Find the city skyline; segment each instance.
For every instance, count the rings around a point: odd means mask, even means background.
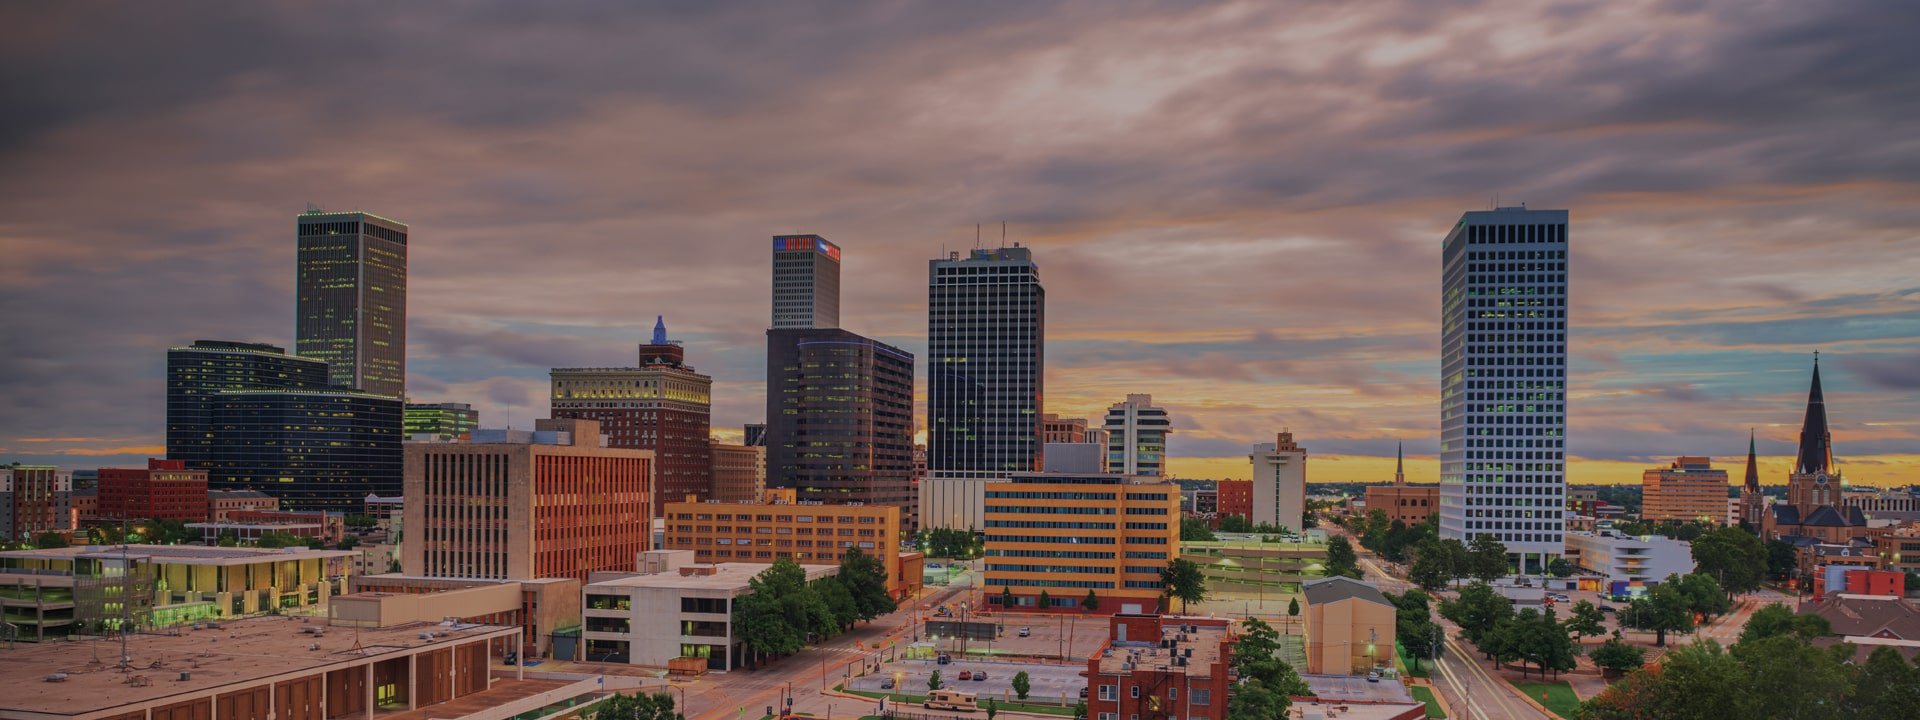
[[[129,7],[114,24],[59,6],[5,11],[45,39],[0,49],[18,108],[0,132],[0,244],[11,257],[0,299],[15,349],[0,361],[0,392],[16,410],[0,423],[0,459],[76,468],[137,466],[164,453],[166,350],[205,337],[294,347],[294,249],[285,227],[304,202],[404,218],[409,228],[406,381],[412,403],[471,403],[488,426],[529,427],[546,412],[548,368],[596,366],[627,355],[661,313],[714,380],[713,428],[724,438],[763,417],[768,237],[816,232],[846,250],[843,326],[926,359],[925,259],[975,248],[975,224],[1001,221],[1045,270],[1049,297],[1045,412],[1090,418],[1127,393],[1151,393],[1175,420],[1168,461],[1173,477],[1246,477],[1248,448],[1286,428],[1313,451],[1309,481],[1392,480],[1394,443],[1405,440],[1409,481],[1438,477],[1439,238],[1462,211],[1502,205],[1567,208],[1579,216],[1569,321],[1568,482],[1638,483],[1641,471],[1693,454],[1736,468],[1756,427],[1763,486],[1782,486],[1795,449],[1811,352],[1820,350],[1838,460],[1853,485],[1920,483],[1920,293],[1913,184],[1920,168],[1900,126],[1917,101],[1902,84],[1914,52],[1869,10],[1787,6],[1770,13],[1516,9],[1493,19],[1415,6],[1280,8],[940,7],[915,18],[859,9],[831,21],[796,9],[690,11],[672,19],[558,13],[534,23],[480,8],[440,18],[428,38],[402,30],[426,11],[398,8],[390,25],[270,10],[221,16]],[[657,63],[689,45],[783,27],[739,56]],[[138,57],[196,47],[182,63],[143,67]],[[300,52],[345,40],[391,53]],[[541,58],[492,54],[501,43],[549,47]],[[916,426],[926,431],[926,365],[920,364]],[[379,123],[341,114],[360,102],[382,108]],[[192,41],[247,36],[238,48]]]

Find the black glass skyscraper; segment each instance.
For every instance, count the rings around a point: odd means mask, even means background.
[[[267,344],[201,340],[189,346],[170,348],[167,357],[167,416],[166,455],[170,459],[187,461],[192,468],[206,468],[214,446],[213,427],[216,402],[221,391],[245,390],[328,389],[328,365],[322,361],[287,354],[283,348]]]
[[[980,527],[984,481],[1039,469],[1043,383],[1045,293],[1029,248],[980,249],[929,262],[929,374],[928,479],[922,483],[922,522],[931,527]]]
[[[913,491],[913,419],[914,357],[906,352],[843,329],[769,329],[766,452],[768,486],[796,489],[799,500],[833,503],[857,502],[901,507],[903,524],[911,528],[917,504]]]
[[[329,364],[329,382],[338,387],[397,398],[404,396],[406,364],[406,327],[408,227],[402,223],[363,212],[329,212],[311,210],[297,217],[296,354],[322,360]]]

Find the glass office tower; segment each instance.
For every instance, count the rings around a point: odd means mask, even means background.
[[[404,396],[406,358],[407,225],[364,212],[330,213],[312,209],[297,217],[296,354],[328,362],[330,385],[396,398]]]
[[[1491,535],[1505,544],[1520,573],[1543,573],[1548,562],[1564,553],[1567,365],[1568,211],[1509,207],[1465,213],[1444,240],[1442,302],[1442,448],[1440,536],[1469,542],[1478,535]]]

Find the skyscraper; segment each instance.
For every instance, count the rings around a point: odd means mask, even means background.
[[[651,341],[639,346],[637,367],[591,368],[556,368],[551,370],[551,418],[598,420],[610,448],[655,450],[652,510],[658,513],[666,501],[682,501],[689,494],[705,498],[710,492],[711,377],[700,373],[686,363],[682,343],[668,339],[663,317],[657,317]]]
[[[1251,509],[1250,520],[1256,525],[1269,523],[1297,531],[1304,529],[1306,470],[1307,452],[1296,443],[1290,431],[1282,431],[1276,435],[1276,443],[1255,445],[1250,460],[1252,466]]]
[[[1550,560],[1564,553],[1568,221],[1568,211],[1507,207],[1465,213],[1444,239],[1442,299],[1442,419],[1440,536],[1465,541],[1487,533],[1504,543],[1522,573],[1542,573]]]
[[[330,213],[313,208],[297,217],[296,355],[327,361],[331,385],[394,398],[404,397],[406,364],[407,225],[365,212]]]
[[[913,491],[913,388],[914,358],[907,352],[844,330],[826,327],[821,329],[774,329],[768,331],[766,470],[767,487],[795,489],[798,500],[835,504],[851,502],[901,507],[901,521],[913,528],[917,505]]]
[[[478,412],[468,403],[406,403],[404,416],[405,434],[410,439],[425,435],[435,440],[448,441],[464,439],[479,427]]]
[[[959,252],[929,262],[929,476],[921,485],[922,522],[931,527],[962,529],[981,526],[986,481],[1039,469],[1043,380],[1045,293],[1029,248],[1017,246]]]
[[[1109,472],[1127,475],[1157,477],[1165,474],[1165,453],[1171,422],[1166,409],[1152,405],[1151,394],[1128,394],[1126,401],[1110,406],[1102,427],[1107,432],[1106,465]]]
[[[189,469],[207,471],[210,489],[267,491],[291,509],[349,510],[370,493],[390,495],[400,492],[403,406],[399,398],[333,387],[327,383],[329,364],[320,360],[292,356],[273,345],[204,340],[169,350],[167,365],[167,455],[170,460],[184,461]]]
[[[773,236],[773,268],[772,325],[773,329],[839,328],[840,275],[841,255],[839,247],[816,234]]]

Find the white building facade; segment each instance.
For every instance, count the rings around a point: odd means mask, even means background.
[[[1276,443],[1256,445],[1250,459],[1252,466],[1252,516],[1250,520],[1255,524],[1269,523],[1300,531],[1304,526],[1306,470],[1307,452],[1294,441],[1291,432],[1283,431],[1276,436]]]
[[[1168,437],[1171,433],[1171,422],[1166,409],[1152,405],[1151,394],[1129,394],[1124,402],[1110,406],[1102,427],[1106,434],[1107,462],[1108,472],[1125,475],[1157,477],[1165,475],[1166,447]]]
[[[1565,491],[1568,259],[1568,211],[1527,209],[1522,206],[1464,213],[1443,243],[1440,537],[1466,542],[1488,534],[1505,544],[1519,573],[1542,574],[1552,559],[1566,552]]]
[[[1635,537],[1620,534],[1610,529],[1596,532],[1570,532],[1566,534],[1566,554],[1582,569],[1602,575],[1608,583],[1618,581],[1661,582],[1670,574],[1688,574],[1695,568],[1689,543],[1657,535]]]

